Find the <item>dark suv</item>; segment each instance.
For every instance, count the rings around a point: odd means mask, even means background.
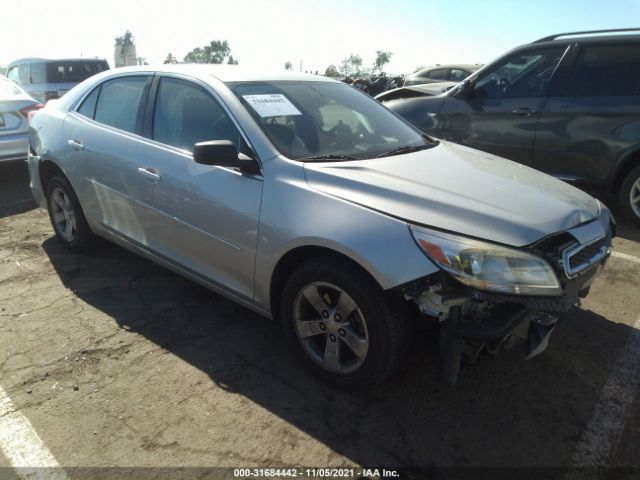
[[[384,104],[431,135],[499,155],[540,170],[590,190],[606,189],[618,195],[624,213],[640,224],[640,29],[580,32],[553,35],[513,50],[480,70],[453,89],[438,97],[425,97],[388,102]]]

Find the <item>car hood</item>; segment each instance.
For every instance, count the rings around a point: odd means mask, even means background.
[[[309,187],[322,192],[413,223],[437,228],[513,246],[522,246],[530,244],[549,234],[568,229],[597,217],[600,212],[599,203],[589,195],[550,176],[511,161],[479,151],[446,142],[440,142],[439,146],[413,153],[376,159],[335,163],[305,163],[305,175]]]

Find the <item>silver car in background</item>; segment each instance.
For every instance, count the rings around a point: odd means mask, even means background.
[[[41,104],[32,98],[23,90],[14,83],[0,74],[0,162],[27,158],[28,140],[28,119],[29,113],[43,107]]]
[[[544,350],[559,313],[568,310],[583,297],[608,257],[615,225],[607,208],[585,193],[527,167],[471,149],[427,137],[373,99],[347,85],[322,77],[292,73],[258,74],[233,66],[180,66],[122,68],[94,76],[33,116],[29,166],[33,195],[48,212],[57,238],[72,251],[86,251],[94,234],[104,237],[269,317],[280,321],[305,364],[319,377],[340,388],[363,388],[383,381],[403,364],[412,341],[411,328],[415,320],[439,323],[442,381],[455,384],[461,358],[519,343],[526,359]]]

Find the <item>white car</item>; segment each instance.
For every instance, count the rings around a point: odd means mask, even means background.
[[[0,162],[27,158],[28,140],[28,113],[43,107],[42,105],[31,97],[22,89],[12,81],[1,75],[0,76]]]

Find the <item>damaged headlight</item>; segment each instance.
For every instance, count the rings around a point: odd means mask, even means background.
[[[519,250],[415,226],[411,226],[411,231],[416,241],[426,255],[440,267],[462,283],[471,287],[498,293],[539,296],[558,296],[562,294],[562,288],[551,266],[543,259],[535,255]]]

